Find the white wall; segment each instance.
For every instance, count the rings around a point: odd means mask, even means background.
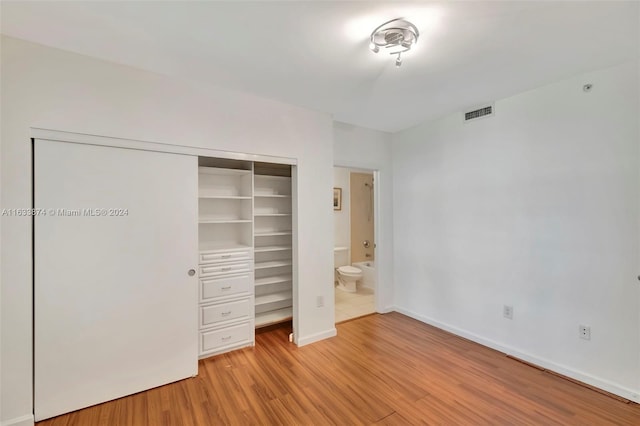
[[[432,122],[396,134],[393,143],[395,274],[395,300],[399,311],[640,402],[640,298],[638,280],[640,197],[638,62],[578,76],[496,102],[496,116],[464,124],[460,113]],[[592,337],[589,342],[578,337],[579,323],[591,326]],[[503,304],[514,306],[514,320],[502,318]],[[582,91],[585,82],[594,84],[591,94]]]
[[[334,177],[333,186],[342,189],[342,207],[340,211],[334,210],[334,247],[346,247],[350,248],[350,171],[348,168],[336,167],[334,169]]]
[[[322,308],[316,307],[316,296],[333,301],[332,213],[333,149],[332,120],[327,115],[237,92],[181,82],[154,74],[10,38],[2,37],[1,65],[2,115],[2,155],[1,198],[3,208],[22,208],[31,206],[31,155],[29,139],[31,126],[238,152],[298,158],[299,293],[297,302],[300,311],[298,342],[308,343],[335,333],[333,303],[328,303]],[[31,224],[28,218],[2,217],[1,333],[2,345],[1,421],[32,420]]]
[[[391,155],[391,134],[342,123],[334,122],[334,165],[379,171],[378,182],[374,182],[375,194],[375,199],[378,215],[376,222],[376,265],[378,269],[378,279],[375,297],[378,312],[386,312],[392,309],[394,296],[393,283],[393,247],[394,243],[393,232],[393,216],[394,212],[392,191],[393,187]]]

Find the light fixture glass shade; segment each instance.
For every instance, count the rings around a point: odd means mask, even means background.
[[[402,18],[397,18],[384,23],[377,27],[371,34],[369,47],[374,53],[378,53],[382,49],[386,49],[386,52],[392,55],[398,55],[396,62],[396,66],[400,66],[402,61],[400,54],[409,50],[418,40],[419,36],[419,32],[416,26],[410,22]]]

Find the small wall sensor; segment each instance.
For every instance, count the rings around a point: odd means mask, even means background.
[[[590,84],[585,84],[583,87],[583,91],[588,93],[589,92],[592,90],[593,86],[593,85],[589,83]]]

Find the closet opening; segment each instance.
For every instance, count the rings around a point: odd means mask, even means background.
[[[255,333],[266,328],[283,327],[288,329],[288,335],[293,333],[294,289],[292,167],[285,164],[199,157],[198,178],[199,193],[198,214],[200,304],[200,346],[199,357],[203,358],[247,346],[255,346]]]

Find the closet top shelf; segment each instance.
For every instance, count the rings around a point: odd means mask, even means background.
[[[254,174],[254,177],[259,180],[261,179],[266,180],[289,180],[292,178],[288,176],[264,175]]]
[[[232,169],[212,167],[199,167],[197,171],[201,174],[218,175],[247,175],[252,173],[252,170],[236,169]]]

